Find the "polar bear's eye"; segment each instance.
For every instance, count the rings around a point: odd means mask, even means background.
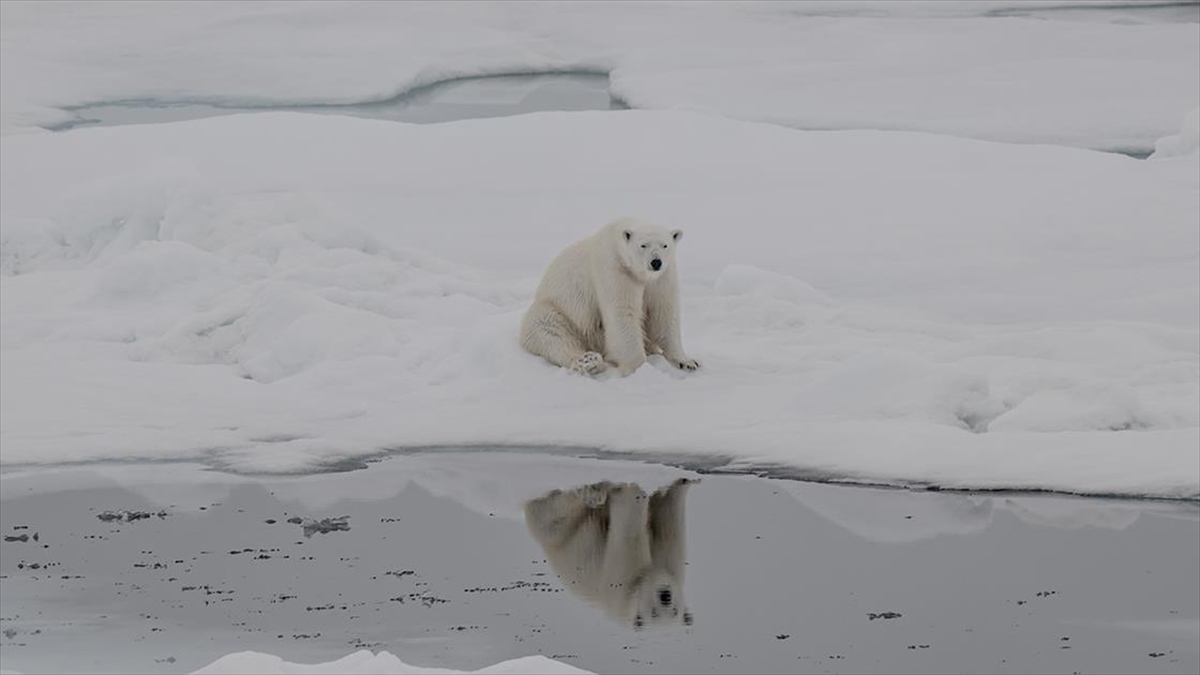
[[[647,244],[641,244],[641,248],[643,249],[647,248]]]

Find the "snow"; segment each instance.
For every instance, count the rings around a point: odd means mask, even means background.
[[[65,107],[128,100],[255,104],[355,103],[386,99],[432,82],[473,75],[581,70],[611,75],[611,94],[635,107],[699,111],[808,129],[883,129],[924,131],[996,140],[1150,152],[1156,139],[1175,131],[1180,116],[1200,98],[1200,39],[1195,24],[1156,20],[1150,9],[1138,14],[1109,1],[1070,11],[1046,2],[761,2],[643,3],[225,3],[209,8],[187,3],[4,3],[0,11],[0,132],[29,132],[73,118]]]
[[[194,672],[198,675],[294,675],[327,673],[341,675],[449,675],[470,673],[480,675],[566,675],[585,674],[589,672],[540,656],[517,658],[472,671],[468,671],[412,666],[386,651],[374,653],[364,649],[333,661],[314,664],[305,664],[286,661],[278,656],[251,651],[231,653]],[[0,675],[19,675],[18,671],[0,670]]]
[[[1005,144],[910,132],[808,132],[682,111],[558,112],[426,126],[289,112],[1,137],[0,312],[0,446],[6,466],[121,459],[192,459],[239,471],[300,472],[394,448],[434,445],[558,445],[732,457],[736,466],[790,466],[804,475],[853,481],[1180,497],[1200,497],[1200,280],[1197,266],[1200,166],[1188,156],[1147,161],[1069,148]],[[627,379],[571,377],[518,349],[516,328],[543,268],[560,248],[626,212],[687,231],[680,253],[685,345],[705,366],[697,375],[679,374],[658,358]]]
[[[224,656],[207,666],[196,671],[197,675],[241,674],[250,675],[260,675],[325,673],[375,675],[395,674],[400,675],[449,675],[459,673],[467,673],[499,675],[514,674],[542,675],[563,674],[571,675],[589,672],[540,656],[534,656],[514,659],[473,671],[465,671],[411,666],[388,652],[373,653],[366,650],[361,650],[338,660],[319,664],[302,664],[285,661],[277,656],[251,651],[240,652]]]

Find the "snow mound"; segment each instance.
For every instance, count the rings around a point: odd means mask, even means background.
[[[732,296],[753,296],[778,299],[801,305],[831,306],[835,303],[830,297],[809,284],[799,279],[745,265],[730,265],[721,272],[715,283],[715,290],[720,294]]]
[[[495,675],[507,674],[552,675],[561,674],[565,675],[584,674],[589,672],[540,656],[533,656],[514,659],[473,671],[467,671],[413,666],[405,663],[389,652],[373,653],[367,650],[361,650],[334,661],[315,664],[303,664],[285,661],[280,657],[259,652],[247,651],[229,654],[194,672],[198,675],[295,675],[328,673],[343,675],[448,675],[456,674]]]
[[[1155,151],[1150,158],[1166,158],[1196,153],[1200,147],[1200,104],[1185,116],[1181,129],[1178,134],[1160,138],[1155,144]]]

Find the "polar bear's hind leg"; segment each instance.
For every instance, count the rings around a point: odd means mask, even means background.
[[[590,375],[597,374],[607,369],[602,354],[586,350],[577,332],[565,315],[549,302],[537,302],[526,314],[522,323],[521,338],[522,346],[529,352],[541,356],[552,363],[578,373]]]

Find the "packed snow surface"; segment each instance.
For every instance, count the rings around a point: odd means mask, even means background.
[[[525,3],[509,2],[227,3],[4,3],[0,8],[0,131],[15,133],[64,122],[73,116],[63,108],[113,101],[188,101],[244,105],[353,103],[386,99],[419,86],[456,77],[555,70],[581,70],[611,74],[611,94],[634,107],[700,111],[809,129],[882,129],[926,131],[995,140],[1059,144],[1150,153],[1156,139],[1176,130],[1179,116],[1200,101],[1200,10],[1188,3],[1105,1],[1082,4],[985,0],[919,2],[823,0],[802,3],[754,2]]]
[[[1200,394],[1198,240],[1200,167],[1194,154],[1147,161],[1071,148],[1003,144],[927,134],[871,131],[807,132],[692,113],[627,111],[556,113],[428,125],[290,113],[260,113],[167,124],[86,129],[0,138],[4,201],[0,203],[2,460],[9,465],[124,458],[195,458],[244,471],[304,471],[390,448],[447,444],[560,444],[645,452],[707,454],[849,480],[1200,497]],[[624,213],[686,230],[679,254],[686,347],[705,368],[684,376],[657,359],[626,379],[575,377],[519,350],[516,329],[543,268],[560,248]]]

